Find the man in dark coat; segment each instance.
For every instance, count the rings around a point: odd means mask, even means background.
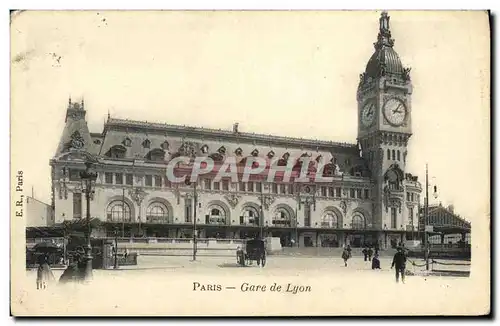
[[[394,255],[392,263],[391,268],[395,267],[396,277],[396,282],[399,282],[399,274],[401,274],[401,278],[403,283],[405,282],[405,276],[406,260],[406,256],[403,251],[401,247],[397,247],[397,253]]]
[[[347,262],[350,257],[350,254],[347,248],[344,248],[343,252],[342,253],[342,259],[344,260],[345,266],[346,268],[347,266]]]
[[[364,256],[364,261],[367,261],[368,255],[368,249],[365,247],[362,251],[362,252]]]
[[[373,250],[370,246],[368,249],[368,258],[370,262],[372,259],[373,254]]]

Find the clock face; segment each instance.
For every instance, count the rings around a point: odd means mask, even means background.
[[[387,100],[384,106],[384,113],[385,117],[390,124],[397,126],[399,126],[403,124],[406,118],[407,111],[404,103],[400,99],[394,98],[390,98],[392,99]]]
[[[361,121],[363,126],[365,127],[369,127],[373,123],[375,116],[375,102],[371,101],[369,101],[369,102],[365,104],[362,110],[361,115]]]

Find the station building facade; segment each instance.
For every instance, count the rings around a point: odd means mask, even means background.
[[[101,133],[90,132],[87,125],[85,102],[68,102],[65,125],[55,156],[50,162],[52,169],[52,203],[56,223],[86,217],[85,195],[79,173],[85,169],[85,162],[91,160],[98,175],[90,203],[91,216],[100,219],[109,231],[118,230],[124,237],[162,237],[181,238],[192,237],[195,223],[199,238],[243,238],[258,235],[280,237],[284,247],[295,243],[301,246],[357,246],[376,242],[382,247],[411,238],[418,226],[418,205],[422,188],[417,178],[406,171],[407,148],[411,135],[411,104],[412,86],[409,69],[404,68],[395,49],[389,26],[389,16],[384,12],[379,21],[379,30],[374,52],[361,75],[357,91],[358,135],[356,143],[343,143],[240,132],[236,123],[232,130],[218,130],[113,118],[109,116]],[[284,165],[293,160],[294,171],[301,170],[300,158],[309,157],[308,175],[316,173],[320,165],[325,167],[319,172],[333,180],[327,183],[309,182],[283,182],[256,177],[247,182],[225,178],[216,182],[212,173],[201,175],[195,184],[173,183],[166,177],[167,164],[178,156],[209,157],[216,162],[221,162],[233,156],[240,167],[251,157],[258,157]],[[190,169],[186,166],[176,165],[178,169]]]

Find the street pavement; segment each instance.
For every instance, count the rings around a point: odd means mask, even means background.
[[[381,270],[371,270],[371,262],[365,262],[362,257],[353,257],[345,268],[341,258],[301,258],[278,256],[269,256],[265,268],[257,267],[255,263],[251,266],[241,267],[236,264],[236,258],[222,257],[200,257],[194,262],[190,257],[148,256],[138,256],[138,266],[122,267],[117,270],[94,270],[94,280],[89,284],[51,285],[47,290],[37,291],[35,285],[36,271],[27,271],[22,280],[22,286],[12,294],[12,299],[17,305],[14,314],[43,315],[49,314],[66,315],[82,314],[105,315],[140,314],[153,315],[233,315],[237,313],[263,315],[295,314],[300,315],[321,314],[336,315],[349,313],[378,314],[387,312],[392,305],[403,311],[418,313],[423,307],[413,304],[413,296],[436,299],[438,305],[425,304],[428,310],[440,313],[446,308],[446,300],[473,290],[467,277],[417,276],[426,268],[408,265],[408,269],[413,275],[407,276],[406,284],[396,284],[394,273],[390,268],[391,259],[387,256],[381,259]],[[280,291],[270,291],[273,285],[282,287]],[[57,280],[63,271],[57,270],[54,274]],[[244,291],[252,286],[254,290],[259,285],[258,291]],[[466,312],[468,306],[464,304],[462,312]],[[290,305],[298,305],[292,311]]]

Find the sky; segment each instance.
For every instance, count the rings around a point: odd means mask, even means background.
[[[175,12],[169,11],[115,12],[109,11],[41,12],[27,11],[13,17],[11,24],[11,170],[23,170],[25,191],[30,195],[32,186],[37,199],[50,203],[50,160],[54,155],[64,127],[65,112],[69,95],[75,100],[84,98],[90,132],[101,132],[108,112],[114,117],[230,130],[234,122],[239,122],[239,131],[356,143],[357,111],[356,93],[359,77],[374,50],[380,13],[375,11],[239,12]],[[405,66],[410,67],[413,85],[412,108],[413,134],[409,142],[406,172],[418,175],[421,182],[425,183],[425,164],[429,164],[429,181],[438,187],[439,196],[432,203],[453,204],[456,212],[473,223],[489,216],[490,190],[490,71],[489,29],[487,13],[462,11],[418,12],[391,11],[389,15],[396,50]]]

